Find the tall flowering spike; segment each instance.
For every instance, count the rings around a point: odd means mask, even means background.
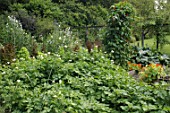
[[[16,27],[19,28],[23,29],[22,28],[22,24],[15,18],[17,17],[12,16],[8,16],[9,21]]]

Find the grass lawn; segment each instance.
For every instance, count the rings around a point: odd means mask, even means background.
[[[147,47],[154,49],[156,49],[156,42],[155,44],[156,41],[153,37],[152,39],[148,39],[144,40],[144,46]],[[161,52],[166,54],[170,56],[170,44],[166,44],[164,47],[159,50]],[[131,44],[133,45],[137,45],[135,46],[139,45],[140,48],[141,46],[141,41],[137,41],[134,43]],[[168,38],[169,42],[170,40],[170,35],[165,38]]]

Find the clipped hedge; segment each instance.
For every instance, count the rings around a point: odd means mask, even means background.
[[[62,49],[56,54],[50,54],[52,53],[44,54],[40,53],[36,59],[32,58],[25,60],[21,58],[14,63],[10,65],[2,66],[0,68],[0,91],[1,113],[11,112],[14,113],[127,113],[131,112],[142,113],[147,112],[152,113],[159,112],[163,113],[169,110],[170,108],[168,105],[170,92],[166,91],[165,89],[161,89],[147,85],[143,83],[138,83],[127,74],[127,72],[118,66],[114,65],[113,62],[106,58],[106,56],[101,53],[94,52],[91,54],[89,54],[86,49],[80,48],[79,52],[66,52]]]

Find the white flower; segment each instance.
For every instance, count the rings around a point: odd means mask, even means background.
[[[10,62],[7,62],[7,64],[10,64]]]
[[[61,37],[59,37],[59,40],[61,40]]]
[[[46,53],[50,55],[51,53],[50,52]]]
[[[111,60],[112,65],[114,62],[114,60]]]
[[[20,58],[20,60],[26,60],[24,58]]]
[[[18,69],[18,67],[14,67],[17,69]]]
[[[101,56],[102,59],[104,59],[104,56]]]
[[[63,46],[66,48],[67,48],[67,45]]]
[[[17,80],[18,84],[21,80]]]
[[[113,49],[111,52],[112,53],[114,53]]]
[[[116,19],[118,19],[118,17],[116,16],[113,17]]]
[[[63,83],[62,82],[62,80],[59,80],[59,84]]]
[[[92,60],[94,60],[93,56],[91,59]]]
[[[43,59],[44,58],[43,55],[40,55],[40,59]]]
[[[72,60],[69,60],[70,63]]]
[[[16,61],[15,57],[13,60],[12,58],[12,61]]]

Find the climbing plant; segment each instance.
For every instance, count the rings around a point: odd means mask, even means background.
[[[131,35],[131,28],[130,24],[132,20],[132,16],[134,13],[134,11],[132,5],[127,2],[118,2],[120,3],[111,6],[110,11],[108,17],[108,28],[105,34],[105,39],[104,37],[103,43],[105,44],[105,48],[106,52],[110,53],[110,57],[114,60],[116,64],[121,64],[119,65],[125,66],[127,59],[128,61],[130,51],[129,48],[129,43]]]

